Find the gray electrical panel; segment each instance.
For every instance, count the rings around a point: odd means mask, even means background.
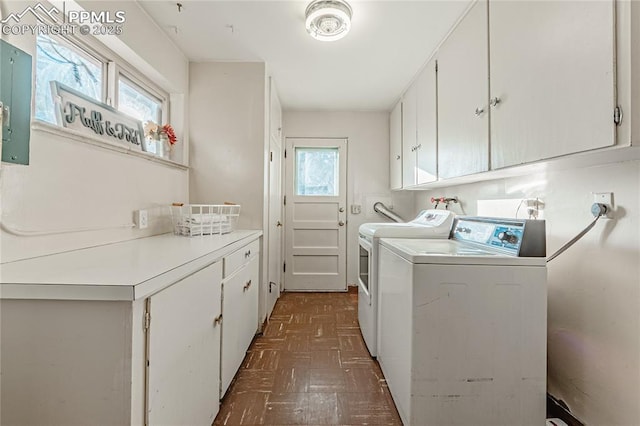
[[[0,39],[0,101],[2,128],[2,161],[25,165],[29,164],[29,148],[31,112],[32,74],[32,59],[30,55]]]

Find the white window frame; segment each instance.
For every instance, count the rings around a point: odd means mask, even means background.
[[[81,40],[77,37],[70,35],[51,35],[50,37],[61,40],[68,47],[80,51],[83,55],[87,55],[96,59],[102,63],[102,97],[101,102],[118,109],[118,98],[120,77],[124,78],[148,93],[162,102],[162,122],[157,124],[162,125],[170,122],[170,112],[169,93],[145,77],[138,71],[121,58],[114,52],[102,45],[96,40]],[[34,120],[41,123],[47,123],[35,118]],[[33,115],[35,117],[35,105],[33,105]],[[36,74],[33,81],[37,81],[37,76]],[[37,71],[38,70],[34,70],[34,75]]]
[[[161,115],[161,122],[156,124],[162,125],[170,122],[169,101],[169,94],[148,80],[139,78],[137,73],[125,65],[110,60],[107,65],[109,94],[108,92],[107,100],[113,103],[106,102],[118,110],[119,100],[119,86],[121,78],[127,80],[145,92],[150,96],[158,99],[161,103],[162,114]]]
[[[108,60],[104,55],[86,43],[80,40],[76,37],[70,36],[54,35],[52,34],[47,36],[54,40],[60,40],[65,47],[76,51],[81,55],[90,57],[97,61],[101,64],[102,75],[101,94],[100,102],[107,103],[108,77],[108,71],[107,66]],[[35,64],[38,58],[34,58],[34,63],[33,78],[34,84],[37,84],[37,70]],[[35,103],[32,108],[32,116],[35,117]],[[36,46],[35,55],[40,55]],[[36,37],[35,43],[37,44],[37,35]],[[40,122],[41,120],[33,118]]]

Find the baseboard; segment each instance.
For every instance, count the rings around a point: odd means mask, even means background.
[[[565,422],[569,426],[584,426],[584,424],[575,417],[570,411],[568,407],[564,401],[556,399],[555,397],[547,393],[547,418],[557,418]]]

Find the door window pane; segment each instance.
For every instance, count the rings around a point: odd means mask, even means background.
[[[339,195],[339,152],[337,148],[295,148],[296,172],[296,195],[321,196],[335,196]]]
[[[102,101],[103,78],[102,73],[102,63],[82,50],[58,38],[39,35],[37,39],[36,74],[35,118],[41,120],[52,123],[56,123],[56,118],[50,85],[50,81],[58,81],[98,101]]]

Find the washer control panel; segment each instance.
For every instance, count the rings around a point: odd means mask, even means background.
[[[541,220],[520,220],[496,218],[472,217],[457,218],[452,231],[452,239],[468,242],[495,249],[505,254],[514,256],[541,257],[546,256],[546,248],[545,223]]]
[[[447,210],[441,210],[431,209],[421,211],[416,218],[409,222],[412,224],[416,224],[429,226],[436,227],[447,227],[451,230],[451,225],[456,215],[452,212]]]

